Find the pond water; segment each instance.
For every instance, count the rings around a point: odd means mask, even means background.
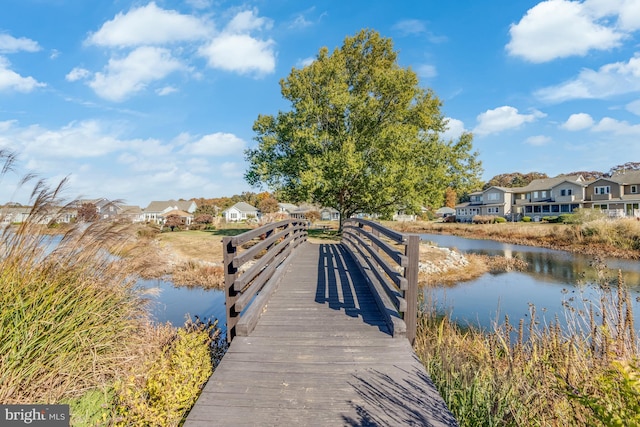
[[[502,322],[507,314],[512,324],[517,324],[521,318],[529,318],[531,305],[535,306],[537,316],[549,323],[557,316],[562,324],[565,320],[563,301],[578,309],[584,309],[590,302],[599,303],[601,292],[597,284],[603,281],[599,278],[598,271],[593,265],[594,257],[543,248],[503,243],[489,240],[471,239],[447,235],[423,234],[421,240],[432,242],[441,247],[454,248],[460,252],[520,258],[528,262],[528,268],[522,272],[488,273],[474,280],[450,286],[439,285],[425,290],[426,301],[436,304],[439,309],[449,313],[452,318],[464,324],[472,324],[489,329],[496,321]],[[631,293],[637,327],[640,323],[640,262],[609,258],[601,260],[607,268],[601,271],[609,281],[615,281],[619,269]]]
[[[175,287],[172,282],[164,280],[139,280],[138,284],[145,288],[158,288],[158,295],[151,297],[151,312],[154,319],[160,323],[168,322],[177,327],[184,325],[187,316],[193,318],[197,316],[204,321],[219,319],[219,327],[223,330],[226,316],[224,291],[218,290],[205,290],[201,288]]]

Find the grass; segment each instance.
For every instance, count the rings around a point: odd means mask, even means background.
[[[640,221],[628,218],[613,220],[599,216],[594,219],[584,214],[584,222],[576,220],[577,223],[568,224],[526,223],[522,222],[493,224],[474,224],[431,222],[421,221],[409,223],[385,223],[390,227],[399,229],[404,232],[423,233],[435,233],[450,234],[471,238],[488,239],[516,244],[530,245],[570,251],[593,255],[605,255],[622,258],[633,259],[640,259]]]
[[[547,425],[552,426],[637,425],[640,420],[640,386],[638,366],[639,349],[629,292],[619,277],[601,282],[601,300],[595,304],[578,307],[566,304],[567,328],[561,327],[558,321],[546,325],[540,322],[532,305],[528,320],[520,320],[515,324],[507,317],[490,331],[462,327],[425,306],[419,318],[415,349],[446,402],[462,426],[502,426]]]
[[[220,331],[213,325],[198,325],[177,329],[171,326],[154,324],[150,320],[145,292],[136,286],[139,269],[145,267],[144,256],[148,251],[149,236],[139,239],[135,227],[101,222],[56,226],[58,217],[67,209],[60,197],[65,181],[52,189],[43,181],[36,181],[32,193],[32,208],[28,220],[18,225],[0,227],[0,383],[0,401],[4,404],[70,403],[72,425],[177,425],[196,398],[211,369],[224,350],[224,340],[216,339]],[[15,156],[0,149],[0,177],[12,169]],[[118,384],[129,384],[132,373],[140,388],[119,387]],[[26,176],[22,183],[31,182],[32,176]]]

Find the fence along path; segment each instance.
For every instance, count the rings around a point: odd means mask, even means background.
[[[292,232],[297,224],[290,224],[272,232],[273,242],[291,238],[288,244],[299,241],[279,275],[275,272],[269,273],[278,286],[261,292],[270,294],[264,306],[258,305],[260,314],[252,327],[228,306],[228,314],[236,325],[235,332],[228,330],[232,341],[228,351],[210,379],[188,417],[185,426],[289,425],[368,426],[400,426],[405,425],[432,426],[451,426],[458,425],[430,380],[407,339],[400,334],[393,338],[393,325],[365,275],[345,244],[312,244],[293,236],[298,233],[305,235],[304,229]],[[236,301],[243,295],[228,285],[227,297]],[[230,260],[229,277],[237,280],[237,273]],[[250,292],[254,302],[260,297]],[[262,233],[265,242],[271,237]]]

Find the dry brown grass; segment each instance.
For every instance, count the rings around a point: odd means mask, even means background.
[[[507,243],[543,247],[563,250],[591,255],[604,255],[629,259],[640,259],[640,221],[629,219],[605,220],[602,219],[581,224],[522,223],[476,224],[419,221],[408,223],[401,223],[387,222],[386,226],[398,229],[404,232],[419,233],[451,234],[463,237],[494,240]]]
[[[488,272],[492,273],[514,271],[522,271],[526,269],[527,265],[526,261],[518,258],[507,258],[500,256],[493,256],[474,254],[467,254],[463,256],[467,263],[465,264],[452,262],[448,258],[448,251],[435,247],[423,244],[420,248],[420,260],[421,264],[428,264],[438,267],[438,273],[428,273],[421,269],[419,275],[419,281],[420,285],[432,286],[437,285],[451,285],[461,282],[472,280],[477,278]]]

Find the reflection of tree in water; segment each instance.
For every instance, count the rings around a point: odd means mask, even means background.
[[[543,252],[493,251],[474,250],[469,252],[490,255],[500,255],[510,258],[519,258],[527,262],[528,266],[524,272],[541,281],[548,282],[558,282],[562,284],[571,284],[577,286],[602,282],[600,269],[603,263],[607,267],[607,262],[588,257],[567,255],[561,256],[554,252]],[[632,289],[640,289],[640,271],[622,270],[622,275],[625,283]],[[618,268],[604,268],[605,275],[610,281],[616,279],[618,272]],[[597,262],[600,266],[598,269],[593,264]]]

